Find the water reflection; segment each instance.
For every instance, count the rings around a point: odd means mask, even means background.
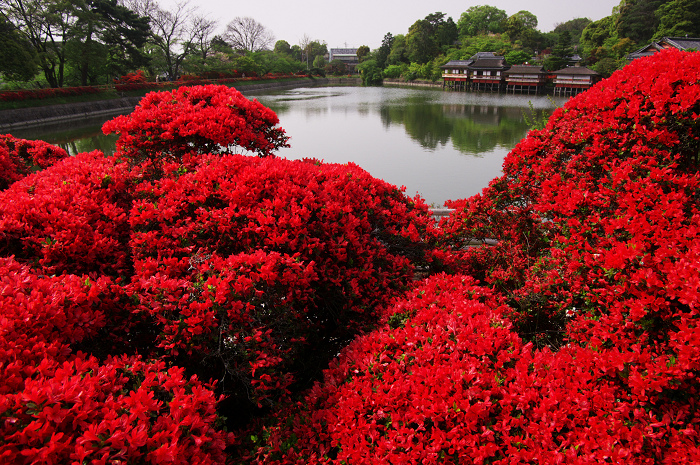
[[[94,150],[100,150],[107,155],[113,155],[117,138],[116,134],[104,135],[101,130],[103,123],[120,113],[116,113],[112,116],[90,118],[69,122],[46,124],[34,127],[14,130],[12,134],[16,137],[34,140],[43,140],[62,148],[72,155],[83,152],[88,152]]]
[[[528,103],[532,102],[535,109],[535,115],[538,119],[543,113],[550,114],[555,105],[562,103],[541,97],[534,97],[448,93],[439,91],[389,88],[336,89],[332,90],[313,88],[260,96],[260,100],[277,112],[284,122],[285,118],[301,112],[310,120],[330,112],[347,114],[354,113],[365,118],[375,111],[386,129],[395,124],[404,128],[407,135],[425,149],[434,150],[451,142],[455,148],[463,154],[478,156],[499,147],[511,148],[527,133],[528,125],[522,113],[531,111]]]
[[[290,137],[291,148],[279,150],[280,155],[292,159],[312,157],[329,162],[341,163],[354,162],[370,172],[374,176],[405,187],[408,195],[420,194],[430,203],[441,205],[445,200],[467,197],[477,193],[501,172],[503,158],[526,134],[529,128],[522,113],[530,111],[530,101],[538,115],[551,112],[555,105],[563,104],[563,100],[554,103],[546,97],[443,92],[439,90],[388,88],[307,88],[257,96],[260,101],[277,112],[281,125]]]
[[[553,104],[546,97],[461,93],[419,89],[336,87],[332,88],[303,88],[255,96],[259,101],[277,112],[281,125],[290,137],[291,148],[280,149],[277,155],[291,159],[310,157],[334,163],[355,163],[376,177],[399,186],[405,186],[408,196],[418,194],[437,207],[446,200],[469,197],[479,192],[495,177],[500,175],[503,158],[526,134],[528,129],[522,112],[529,112],[529,101],[538,112],[553,110]],[[102,123],[111,116],[81,122],[31,128],[13,132],[15,136],[30,139],[41,139],[60,146],[72,154],[98,149],[109,155],[113,154],[116,135],[105,136],[101,132]]]

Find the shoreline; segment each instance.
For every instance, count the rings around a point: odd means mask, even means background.
[[[0,133],[8,133],[14,130],[54,124],[103,116],[116,115],[132,111],[143,97],[122,97],[124,98],[111,99],[80,103],[71,103],[0,111]],[[236,87],[244,96],[258,92],[273,90],[282,90],[300,87],[311,87],[327,85],[355,85],[360,82],[359,78],[355,79],[339,78],[318,78],[301,81],[297,80],[290,82],[266,82]]]

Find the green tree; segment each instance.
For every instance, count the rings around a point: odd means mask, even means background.
[[[275,44],[273,51],[276,53],[284,55],[291,55],[291,52],[292,53],[290,44],[287,41],[283,40],[278,40]]]
[[[324,68],[326,64],[325,58],[321,55],[318,55],[314,58],[312,66],[315,68]]]
[[[415,22],[409,29],[406,39],[408,57],[411,62],[420,63],[425,63],[438,53],[438,47],[433,37],[433,30],[429,21],[423,19]]]
[[[124,6],[118,4],[116,0],[87,0],[83,3],[74,1],[76,20],[71,30],[71,38],[66,41],[71,67],[77,71],[79,85],[86,85],[98,82],[100,78],[125,74],[147,64],[147,57],[141,52],[149,36],[149,19],[139,15]]]
[[[370,52],[370,48],[365,45],[361,45],[357,50],[356,54],[358,58],[359,62],[361,62],[368,56]]]
[[[387,65],[396,65],[409,62],[406,45],[406,38],[403,34],[398,34],[393,38],[390,52],[386,62]]]
[[[538,22],[537,17],[533,14],[524,10],[522,10],[517,13],[507,18],[502,25],[505,33],[507,34],[511,41],[522,40],[527,38],[536,29]]]
[[[441,12],[437,12],[428,15],[424,19],[416,21],[409,29],[406,39],[406,45],[408,57],[411,62],[422,64],[429,62],[439,54],[443,46],[450,46],[457,39],[457,28],[451,18],[445,19],[445,14]]]
[[[326,74],[331,75],[344,75],[348,73],[347,65],[342,61],[338,59],[335,59],[328,63],[325,67]]]
[[[555,27],[553,31],[557,36],[563,32],[568,31],[571,37],[571,42],[575,45],[579,45],[582,32],[592,21],[588,18],[576,18],[563,23],[558,23]]]
[[[18,31],[30,42],[37,54],[38,63],[49,85],[54,88],[63,86],[67,57],[65,44],[71,37],[71,29],[75,21],[75,8],[73,2],[66,0],[0,0],[0,10],[5,18],[17,27]]]
[[[663,37],[681,37],[685,36],[694,37],[700,37],[700,0],[673,0],[660,6],[655,13],[658,20],[658,28],[652,38],[657,41]]]
[[[394,39],[393,35],[390,33],[386,33],[382,41],[382,45],[378,48],[375,55],[378,67],[385,69],[389,55],[391,51],[392,46]]]
[[[573,54],[573,48],[571,44],[571,37],[569,31],[564,31],[559,36],[557,43],[552,50],[552,54],[545,61],[544,65],[547,70],[552,71],[558,70],[568,66],[571,62],[571,57]]]
[[[615,14],[590,23],[582,32],[580,40],[580,44],[584,54],[588,56],[594,55],[596,50],[611,42],[616,43],[618,37],[615,27],[617,20]]]
[[[512,50],[505,54],[505,58],[506,62],[510,65],[517,65],[522,64],[528,61],[532,58],[532,53],[528,53],[527,51],[523,50]]]
[[[373,59],[369,59],[357,65],[356,69],[360,74],[362,81],[363,85],[368,86],[377,85],[381,84],[382,80],[382,74],[381,69],[377,66],[377,62]]]
[[[36,52],[29,41],[3,16],[0,16],[0,72],[5,78],[10,80],[25,81],[32,79],[38,72],[37,58]]]
[[[657,9],[669,0],[622,0],[619,6],[619,15],[617,19],[617,32],[620,38],[630,38],[638,44],[643,44],[650,41],[659,24],[659,18],[656,14]]]
[[[458,32],[460,37],[471,37],[486,34],[503,32],[501,23],[508,18],[506,12],[495,7],[484,5],[482,6],[472,6],[463,13],[457,23]]]

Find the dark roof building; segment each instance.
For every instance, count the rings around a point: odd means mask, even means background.
[[[664,49],[675,48],[682,51],[689,50],[700,50],[700,38],[676,37],[663,37],[662,39],[647,45],[627,55],[627,59],[631,61],[632,60],[638,58],[652,55]]]
[[[448,88],[452,90],[466,90],[467,83],[469,76],[469,67],[474,61],[470,59],[468,60],[453,60],[440,67],[444,71],[442,72],[443,82],[443,88]]]
[[[504,77],[503,73],[510,68],[503,56],[498,56],[491,52],[479,52],[470,59],[474,62],[468,66],[471,85],[472,90],[476,90],[499,91],[504,83]]]
[[[555,76],[554,81],[554,95],[574,95],[584,91],[591,87],[602,78],[600,74],[588,68],[579,66],[575,66],[558,70],[550,73]]]
[[[359,59],[357,56],[357,48],[331,48],[329,51],[329,56],[328,61],[339,60],[346,64],[346,65],[350,71],[353,71],[356,65],[359,64]]]
[[[541,66],[529,65],[514,65],[503,73],[505,77],[506,87],[506,92],[512,91],[514,93],[517,91],[528,94],[532,92],[537,93],[543,89],[547,82],[547,74]]]

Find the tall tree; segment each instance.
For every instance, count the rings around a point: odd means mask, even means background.
[[[638,44],[642,44],[650,41],[659,24],[659,18],[655,13],[660,6],[669,1],[667,0],[622,0],[619,6],[619,13],[617,27],[617,31],[620,38],[630,38]]]
[[[526,40],[536,29],[538,22],[537,17],[533,14],[526,10],[522,10],[517,13],[507,18],[502,25],[505,32],[513,42]]]
[[[378,48],[376,52],[376,56],[377,66],[381,69],[386,68],[387,60],[389,56],[394,39],[393,35],[389,31],[384,37],[382,41],[382,45]]]
[[[553,32],[557,35],[561,34],[562,32],[567,31],[570,33],[572,44],[577,45],[580,43],[580,39],[582,32],[592,21],[588,18],[577,18],[561,23],[556,24]]]
[[[685,36],[694,37],[700,37],[700,0],[673,0],[659,7],[655,12],[659,22],[657,30],[652,39],[658,40],[664,37],[681,37]]]
[[[291,53],[291,47],[289,43],[287,41],[283,40],[278,40],[275,44],[273,51],[278,54],[285,55],[290,55]]]
[[[172,11],[164,10],[157,7],[151,12],[151,42],[160,53],[164,61],[163,68],[168,77],[173,80],[178,78],[181,66],[186,57],[194,51],[198,30],[192,25],[192,19],[196,17],[195,12],[196,8],[190,6],[188,1],[177,3]]]
[[[368,56],[370,52],[370,48],[365,45],[361,45],[363,46],[358,47],[356,54],[358,58],[359,62],[361,62]]]
[[[422,64],[428,62],[437,54],[438,48],[433,36],[433,27],[429,21],[423,19],[415,22],[410,28],[406,37],[406,41],[408,56],[411,62]]]
[[[75,2],[77,20],[72,31],[72,38],[67,42],[70,48],[73,65],[79,72],[81,86],[91,84],[98,74],[105,73],[112,76],[124,74],[148,63],[142,50],[149,37],[150,30],[148,17],[140,16],[126,7],[118,4],[116,0],[87,0],[83,3]],[[102,65],[102,69],[97,69],[98,65]]]
[[[63,87],[64,74],[67,58],[65,44],[71,36],[71,30],[76,20],[74,2],[66,0],[0,0],[0,10],[7,20],[14,24],[17,28],[32,45],[36,52],[40,68],[51,87]]]
[[[418,20],[410,27],[406,38],[406,42],[408,54],[411,61],[420,64],[426,63],[436,57],[440,51],[441,47],[445,45],[450,45],[457,39],[457,28],[451,17],[445,20],[445,14],[441,12],[437,12],[428,15],[422,20]]]
[[[252,52],[269,49],[274,42],[274,35],[261,24],[252,18],[248,17],[237,17],[227,24],[225,36],[232,47],[237,50]]]
[[[195,47],[201,61],[202,65],[206,64],[207,59],[211,53],[216,43],[214,40],[215,36],[214,33],[218,22],[197,14],[192,21],[192,26],[195,32]]]
[[[32,45],[16,28],[12,23],[7,20],[5,16],[0,16],[0,72],[6,79],[23,81],[32,79],[38,72],[37,57],[36,53]]]
[[[481,6],[472,6],[463,13],[457,23],[459,35],[463,37],[469,37],[491,33],[499,33],[503,31],[502,26],[502,22],[506,20],[508,16],[505,11],[492,6],[483,5]]]

